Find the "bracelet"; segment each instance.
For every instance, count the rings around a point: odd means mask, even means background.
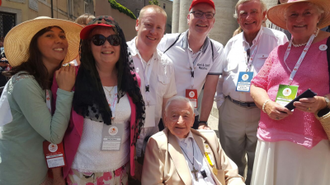
[[[269,99],[268,99],[263,103],[262,107],[262,111],[265,113],[266,113],[265,108],[266,105],[268,101],[272,101]]]
[[[199,121],[199,124],[203,123],[204,124],[207,126],[208,126],[207,121]]]

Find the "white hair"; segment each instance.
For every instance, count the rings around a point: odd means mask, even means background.
[[[181,96],[175,96],[171,98],[167,101],[165,108],[165,112],[167,112],[168,108],[171,104],[173,101],[178,101],[184,103],[188,103],[190,107],[192,112],[194,112],[194,108],[192,104],[188,98]]]
[[[262,12],[268,11],[267,10],[267,8],[265,3],[261,0],[239,0],[235,6],[235,12],[233,16],[237,19],[238,17],[237,9],[239,5],[245,3],[245,2],[258,1],[260,2]]]

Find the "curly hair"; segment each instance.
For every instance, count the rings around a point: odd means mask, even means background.
[[[107,101],[95,62],[96,62],[91,50],[91,42],[90,37],[81,41],[80,51],[81,65],[78,71],[77,78],[76,76],[75,92],[73,100],[73,109],[79,114],[92,120],[102,122],[108,125],[111,125],[111,121],[112,113]],[[125,37],[123,32],[117,23],[113,20],[106,16],[102,16],[95,19],[88,24],[98,24],[97,20],[106,20],[106,22],[111,22],[111,24],[115,25],[112,29],[120,36],[120,55],[119,59],[116,63],[115,67],[118,71],[117,76],[118,81],[117,82],[118,91],[117,96],[119,102],[121,97],[122,97],[127,93],[132,98],[133,102],[136,106],[136,133],[134,136],[134,143],[135,143],[144,123],[145,115],[145,106],[136,76],[134,72],[133,62],[127,51],[127,46]]]

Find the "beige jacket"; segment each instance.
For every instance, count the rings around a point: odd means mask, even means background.
[[[157,133],[150,138],[147,145],[144,161],[142,175],[142,185],[157,185],[161,184],[176,185],[192,185],[191,173],[183,153],[177,140],[176,136],[172,135],[168,129],[164,129],[163,131]],[[218,139],[214,132],[206,133],[201,133],[193,129],[191,129],[194,138],[201,152],[207,161],[205,154],[206,151],[215,162],[215,168],[213,168],[208,164],[209,167],[216,185],[243,185],[245,184],[242,177],[238,173],[237,167],[235,163],[230,160],[222,149]]]

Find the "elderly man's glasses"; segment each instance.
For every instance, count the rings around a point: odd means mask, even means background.
[[[120,45],[120,39],[119,35],[111,35],[107,37],[104,36],[100,34],[97,34],[93,36],[91,40],[94,45],[99,46],[103,45],[106,41],[107,40],[112,46],[116,46]]]
[[[215,13],[209,12],[195,11],[191,11],[193,12],[189,12],[191,13],[197,18],[202,18],[205,13],[205,17],[208,19],[212,19],[214,17]]]

